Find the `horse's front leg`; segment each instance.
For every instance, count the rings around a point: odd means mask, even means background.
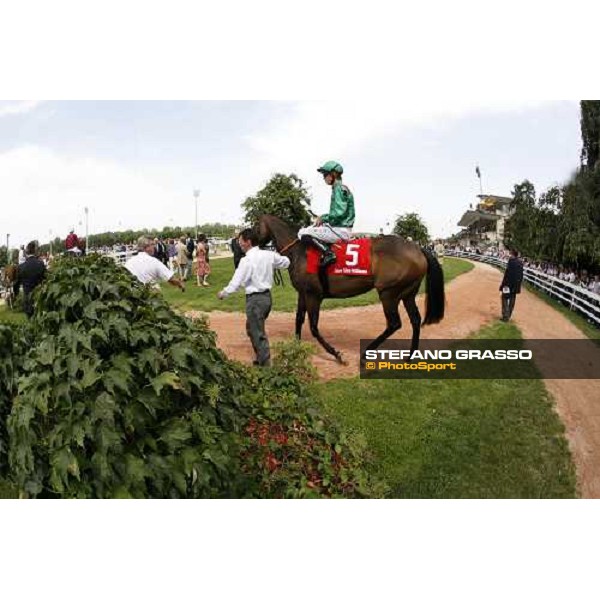
[[[302,328],[305,320],[306,312],[306,302],[304,294],[301,292],[299,292],[298,297],[297,310],[296,314],[295,329],[295,334],[297,339],[301,339]]]
[[[343,358],[342,353],[337,350],[324,339],[319,332],[318,325],[320,312],[320,308],[322,300],[313,296],[308,295],[305,300],[306,308],[308,314],[311,333],[328,353],[334,356],[338,362],[345,365],[349,363]]]

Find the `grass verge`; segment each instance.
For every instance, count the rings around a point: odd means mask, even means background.
[[[314,392],[322,400],[331,416],[340,420],[344,426],[365,436],[374,456],[372,472],[387,484],[391,497],[402,498],[571,498],[576,496],[576,478],[562,424],[557,415],[542,380],[468,380],[446,381],[422,380],[364,380],[354,378],[314,384]],[[496,323],[481,330],[475,337],[492,339],[521,337],[519,330],[512,324]]]
[[[600,328],[596,327],[590,323],[580,314],[571,310],[555,299],[537,289],[533,286],[529,284],[526,284],[526,288],[538,298],[550,306],[555,309],[569,320],[589,338],[593,340],[600,340]]]
[[[0,322],[9,323],[23,323],[26,321],[26,317],[24,313],[17,310],[10,310],[3,304],[0,308]]]

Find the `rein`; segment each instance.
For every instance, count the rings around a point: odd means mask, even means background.
[[[286,245],[283,249],[278,252],[281,254],[283,254],[290,250],[293,246],[299,242],[299,241],[298,237],[291,242]]]

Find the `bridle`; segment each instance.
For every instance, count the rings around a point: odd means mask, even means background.
[[[284,254],[288,251],[295,245],[299,242],[299,239],[297,238],[283,247],[279,252],[279,254]]]

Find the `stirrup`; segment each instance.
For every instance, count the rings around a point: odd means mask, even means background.
[[[333,264],[335,264],[336,260],[336,256],[334,252],[330,250],[328,250],[321,255],[320,264],[323,267],[327,267]]]

